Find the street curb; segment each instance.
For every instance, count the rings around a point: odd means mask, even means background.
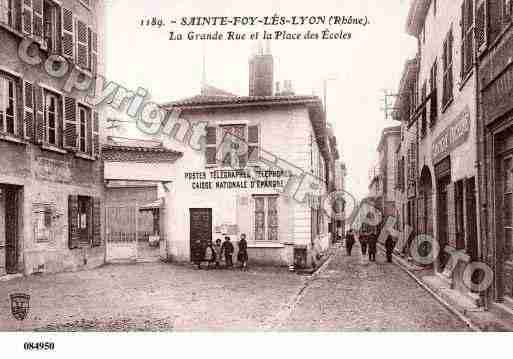
[[[451,304],[439,295],[420,279],[409,269],[397,259],[397,255],[393,254],[393,259],[394,263],[411,277],[419,286],[425,290],[436,300],[468,326],[472,331],[477,332],[482,332],[482,330],[467,316],[455,306]],[[383,251],[385,250],[379,245],[380,250]]]

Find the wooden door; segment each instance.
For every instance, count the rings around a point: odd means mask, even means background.
[[[466,183],[466,202],[468,230],[468,242],[467,247],[468,253],[473,261],[478,261],[478,242],[477,235],[478,237],[477,226],[476,199],[476,193],[475,178],[473,177],[468,179]]]
[[[190,241],[191,261],[194,262],[200,259],[201,254],[206,247],[208,241],[212,240],[212,209],[208,208],[201,209],[190,209]]]
[[[4,188],[5,194],[5,215],[6,253],[5,251],[6,259],[6,272],[9,274],[14,274],[18,272],[18,220],[19,211],[18,210],[18,190],[14,187],[7,186]]]
[[[442,271],[444,269],[448,259],[449,259],[447,253],[443,250],[448,243],[448,218],[447,187],[448,181],[444,179],[440,183],[438,189],[438,206],[437,210],[438,214],[438,241],[441,250],[439,256],[439,270]]]

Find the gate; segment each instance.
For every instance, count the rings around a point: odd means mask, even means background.
[[[108,205],[108,203],[105,207],[105,227],[106,249],[106,262],[117,262],[136,261],[138,256],[138,228],[137,228],[139,209],[137,205],[123,204]]]

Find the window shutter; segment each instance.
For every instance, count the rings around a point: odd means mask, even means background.
[[[74,195],[70,195],[68,198],[68,228],[69,236],[68,243],[70,249],[80,248],[80,241],[78,221],[78,196]]]
[[[32,0],[33,10],[33,34],[36,38],[37,41],[41,42],[43,38],[43,0]]]
[[[63,125],[64,123],[63,140],[63,148],[75,150],[77,147],[77,106],[75,98],[65,96],[63,100],[64,102],[63,106],[64,110],[64,118]]]
[[[466,64],[466,33],[468,24],[467,13],[468,5],[467,7],[468,0],[464,0],[461,5],[461,20],[460,24],[461,30],[461,55],[460,76],[463,78],[465,74]]]
[[[258,124],[253,126],[249,126],[248,129],[248,160],[250,163],[253,162],[258,162],[259,158],[259,150],[260,146],[259,143],[260,133]]]
[[[34,134],[34,89],[33,85],[25,80],[23,88],[23,131],[25,139],[31,139]]]
[[[28,35],[32,35],[33,33],[33,13],[32,0],[21,0],[23,1],[22,6],[22,30],[23,34]]]
[[[481,3],[477,9],[476,18],[476,28],[475,32],[477,50],[480,52],[484,51],[486,49],[488,38],[488,1],[486,0]]]
[[[89,69],[89,52],[88,48],[89,44],[89,30],[85,23],[79,20],[76,20],[76,25],[75,29],[76,33],[76,62],[78,66],[85,69]]]
[[[97,159],[100,158],[101,154],[101,150],[99,134],[100,130],[99,127],[99,114],[97,111],[93,111],[93,115],[92,138],[92,144],[93,148],[92,153]]]
[[[34,86],[35,94],[35,100],[36,98],[35,105],[36,112],[35,119],[35,130],[34,139],[36,143],[43,143],[45,140],[45,136],[46,128],[44,110],[44,98],[43,89],[38,86]]]
[[[217,128],[215,127],[207,127],[206,130],[206,164],[209,165],[215,165],[216,163],[217,139]]]
[[[74,24],[73,13],[70,9],[62,8],[62,19],[61,23],[62,31],[62,39],[61,43],[62,49],[62,55],[67,58],[73,60],[74,56]]]
[[[89,31],[90,51],[91,49],[90,60],[90,67],[91,71],[93,74],[97,74],[98,64],[98,36],[90,27]]]
[[[101,199],[97,197],[96,197],[94,198],[93,199],[93,215],[92,219],[93,225],[93,233],[92,246],[95,247],[100,246],[102,245],[101,226]]]

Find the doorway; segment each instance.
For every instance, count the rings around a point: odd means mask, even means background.
[[[0,222],[1,230],[4,238],[5,258],[5,272],[8,274],[15,274],[19,272],[18,264],[20,248],[19,247],[19,226],[21,222],[19,204],[21,200],[21,191],[22,187],[10,185],[0,185],[0,212],[2,216],[2,220]]]
[[[208,208],[204,208],[202,209],[190,209],[190,257],[192,262],[199,260],[204,248],[206,248],[208,241],[212,240],[212,209]]]

